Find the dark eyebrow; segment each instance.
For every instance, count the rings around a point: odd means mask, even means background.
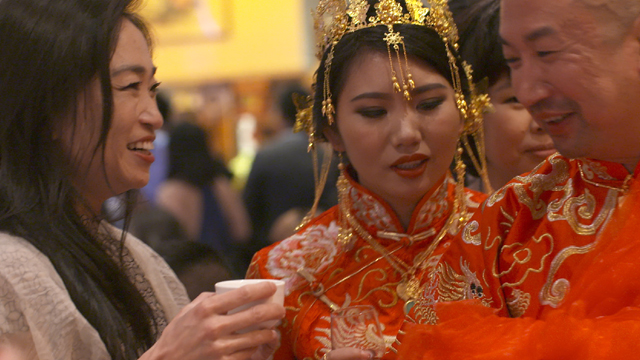
[[[387,99],[391,97],[391,95],[387,93],[375,92],[370,92],[366,93],[363,93],[358,95],[351,99],[351,102],[357,101],[357,100],[366,98],[369,99]]]
[[[530,33],[525,36],[525,40],[529,42],[533,42],[539,39],[548,36],[553,35],[557,32],[552,27],[546,26],[545,26]],[[502,45],[511,46],[508,41],[505,40],[502,36],[498,35],[499,41]]]
[[[387,99],[391,97],[390,93],[372,92],[367,93],[363,93],[351,99],[352,102],[361,99],[365,98],[370,99]],[[439,83],[433,83],[425,85],[416,88],[411,92],[413,95],[417,95],[436,89],[446,89],[446,85]]]
[[[437,89],[444,89],[448,88],[443,84],[439,83],[430,83],[416,88],[411,92],[413,95],[417,95],[430,91]]]
[[[146,72],[146,68],[140,65],[125,65],[115,69],[111,72],[111,76],[114,77],[119,75],[125,72],[133,72],[140,75],[144,75]],[[157,68],[158,67],[153,67],[152,70],[151,76],[155,75]]]
[[[530,33],[525,36],[525,40],[530,41],[528,42],[533,42],[543,37],[544,37],[555,34],[556,32],[552,27],[546,26],[545,26]]]

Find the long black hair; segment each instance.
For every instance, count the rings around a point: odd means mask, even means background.
[[[88,118],[78,119],[77,107],[82,95],[97,78],[100,82],[102,102],[101,130],[97,147],[86,150],[104,158],[104,146],[111,124],[113,104],[109,67],[123,19],[131,20],[149,39],[144,23],[131,12],[133,0],[0,0],[0,230],[23,238],[48,257],[63,281],[72,300],[79,311],[97,331],[113,359],[136,359],[154,343],[157,332],[151,309],[115,259],[109,256],[95,228],[88,225],[79,212],[87,208],[86,202],[69,180],[76,169],[57,140],[62,128],[71,128],[74,141],[80,136],[75,131],[77,123],[95,121]]]

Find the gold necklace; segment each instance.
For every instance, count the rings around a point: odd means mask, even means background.
[[[456,220],[456,214],[460,214],[460,223],[464,223],[466,211],[458,211],[462,205],[456,197],[452,211],[447,221],[429,248],[414,257],[414,266],[409,266],[394,254],[407,244],[400,242],[399,246],[389,251],[383,247],[353,219],[354,228],[339,219],[340,231],[337,242],[348,249],[353,235],[351,227],[381,255],[365,265],[353,273],[326,287],[322,283],[318,283],[316,278],[304,268],[298,269],[297,274],[306,280],[310,285],[311,294],[317,299],[326,304],[330,309],[335,310],[341,307],[332,301],[325,295],[328,290],[346,281],[382,259],[387,259],[388,263],[402,275],[402,280],[396,286],[396,295],[405,302],[404,307],[405,313],[409,313],[420,295],[420,286],[428,265],[427,260],[444,237]],[[339,193],[339,207],[343,221],[351,217],[350,212],[346,211],[349,201],[345,195],[348,187],[348,182],[342,174],[337,182]],[[378,232],[378,236],[396,240],[409,239],[409,244],[432,236],[435,231],[431,229],[420,234],[412,235],[381,231]],[[416,277],[415,273],[418,268],[422,271],[420,277]],[[404,266],[406,270],[402,269],[400,263]]]
[[[341,222],[341,232],[343,237],[340,241],[345,245],[352,242],[352,233],[351,229],[355,231],[359,237],[363,238],[374,250],[381,254],[396,271],[401,274],[402,279],[396,287],[397,294],[404,302],[412,302],[420,296],[420,284],[424,273],[418,278],[415,273],[419,268],[422,270],[426,269],[427,260],[431,255],[449,230],[455,219],[457,207],[455,205],[445,224],[434,240],[427,249],[416,256],[412,265],[407,264],[392,253],[399,250],[395,248],[393,252],[388,251],[381,245],[366,231],[362,227],[349,211],[350,203],[347,192],[348,186],[348,182],[342,174],[338,182],[339,198],[339,206],[341,215],[346,222]],[[411,236],[406,234],[386,233],[389,238],[409,238],[408,242],[400,246],[411,245],[415,241],[428,237],[421,234]]]
[[[451,227],[455,218],[455,214],[453,211],[435,239],[426,250],[415,256],[413,265],[409,266],[391,252],[388,251],[381,245],[367,232],[362,228],[358,222],[354,220],[352,216],[347,216],[348,225],[375,250],[383,256],[391,266],[401,274],[402,279],[396,287],[396,290],[399,297],[406,302],[415,299],[419,297],[420,284],[425,271],[422,271],[420,277],[415,276],[418,269],[423,270],[426,269],[427,259],[429,258]],[[402,246],[413,244],[411,241]]]

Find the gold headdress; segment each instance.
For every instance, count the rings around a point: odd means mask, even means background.
[[[387,31],[383,40],[386,42],[389,54],[394,90],[403,93],[406,98],[410,100],[410,91],[415,87],[408,65],[402,34],[394,29],[394,25],[407,24],[430,27],[439,34],[445,45],[449,60],[457,104],[463,116],[468,120],[470,116],[483,112],[489,99],[480,99],[467,103],[463,94],[458,64],[465,64],[459,61],[456,55],[458,50],[458,32],[446,0],[427,0],[428,4],[426,8],[421,0],[406,0],[407,13],[403,13],[402,5],[394,0],[381,0],[374,5],[376,15],[367,17],[370,6],[368,0],[321,0],[314,15],[314,25],[318,50],[316,56],[320,59],[327,53],[324,71],[323,98],[324,98],[322,111],[331,125],[335,111],[329,85],[329,76],[335,47],[344,35],[366,28],[378,26],[387,26]],[[472,85],[470,68],[463,65],[466,77]],[[399,64],[397,73],[392,61],[393,56],[397,58]]]
[[[471,67],[458,57],[458,31],[446,0],[426,0],[426,7],[422,0],[406,0],[406,13],[399,2],[392,0],[379,0],[374,6],[376,16],[367,16],[370,9],[370,2],[366,0],[320,0],[314,15],[314,27],[316,36],[318,60],[325,59],[322,88],[322,115],[326,117],[329,125],[334,122],[335,109],[329,82],[335,47],[345,35],[364,29],[379,26],[385,26],[387,30],[383,39],[386,43],[389,56],[394,91],[401,92],[407,100],[411,100],[411,91],[415,86],[410,70],[403,35],[393,26],[405,24],[423,26],[433,29],[441,38],[447,53],[456,105],[465,123],[463,135],[461,141],[470,155],[475,166],[481,175],[486,189],[490,189],[484,154],[484,140],[482,132],[482,117],[490,106],[489,95],[478,93],[473,83]],[[299,131],[303,129],[310,135],[310,150],[318,138],[312,117],[311,104],[300,109],[296,127]],[[464,175],[464,165],[460,160],[461,148],[456,156],[458,170],[456,176]],[[466,136],[472,134],[480,156],[475,156]],[[469,89],[469,98],[465,97],[461,77],[462,73],[466,79]],[[465,200],[461,198],[456,202],[460,205]],[[397,70],[394,66],[393,58],[397,60]],[[460,197],[464,196],[460,190]]]

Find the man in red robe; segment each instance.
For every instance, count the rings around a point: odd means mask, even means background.
[[[466,302],[436,304],[437,326],[405,324],[399,350],[400,359],[583,359],[634,358],[640,349],[640,283],[637,279],[640,266],[638,225],[635,219],[640,197],[634,190],[640,169],[640,4],[637,0],[501,0],[501,37],[517,98],[551,137],[560,154],[553,155],[530,173],[516,178],[489,198],[442,259],[442,264],[452,266],[464,259],[472,265],[468,270],[487,280],[488,286],[482,290],[492,301],[493,310]]]

